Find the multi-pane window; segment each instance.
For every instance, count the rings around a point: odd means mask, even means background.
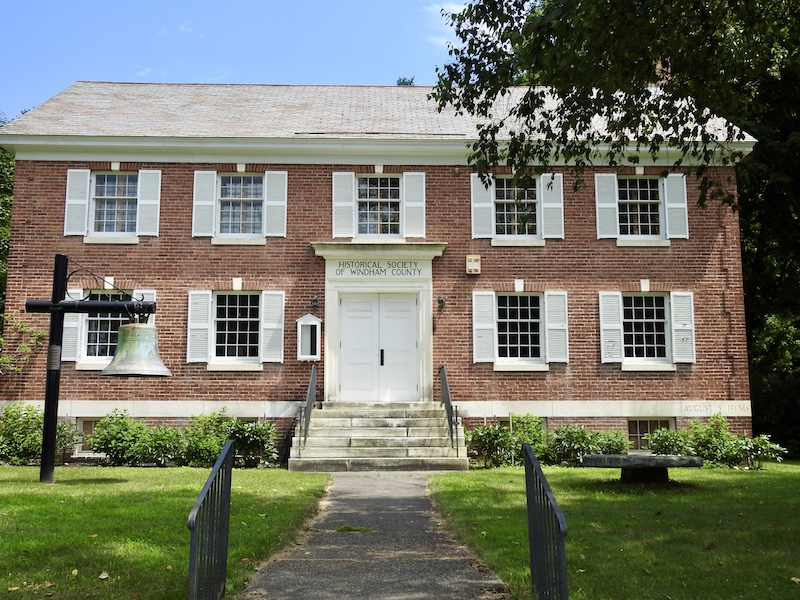
[[[117,347],[118,330],[121,325],[131,322],[127,315],[103,313],[88,313],[86,321],[86,357],[113,357]],[[87,299],[105,301],[131,301],[131,295],[124,292],[90,292]]]
[[[667,339],[669,328],[666,299],[665,295],[623,295],[623,342],[625,358],[646,359],[666,359],[668,355],[667,350]]]
[[[99,233],[136,233],[137,224],[138,174],[96,174],[94,184],[93,207],[93,231]]]
[[[400,235],[400,177],[359,177],[357,184],[358,221],[358,234]]]
[[[217,293],[215,297],[215,356],[219,358],[259,358],[260,304],[260,294]]]
[[[619,205],[618,214],[620,235],[651,236],[658,236],[662,235],[659,183],[658,178],[618,178],[618,187]]]
[[[511,178],[496,178],[495,183],[495,235],[537,235],[536,187],[527,188],[515,187]]]
[[[249,176],[232,175],[220,177],[220,234],[261,234],[263,227],[263,207],[264,187],[263,176]]]
[[[645,437],[646,435],[660,429],[671,429],[671,422],[667,419],[654,419],[650,420],[628,420],[628,438],[631,443],[631,448],[635,450],[646,449],[650,442]]]
[[[537,295],[497,294],[497,345],[498,359],[539,359],[542,355],[542,325],[540,305],[540,297]]]

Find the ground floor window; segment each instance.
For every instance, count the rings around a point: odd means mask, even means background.
[[[636,450],[646,449],[648,445],[648,440],[644,437],[648,434],[663,428],[670,429],[672,426],[672,421],[669,419],[651,419],[647,420],[628,420],[628,438],[631,443],[631,449]]]
[[[77,453],[85,454],[93,452],[92,451],[89,444],[89,438],[93,435],[96,426],[100,419],[98,418],[84,418],[82,419],[78,419],[77,428],[80,435],[80,440],[76,447]]]

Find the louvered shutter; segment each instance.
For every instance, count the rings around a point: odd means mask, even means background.
[[[63,318],[61,361],[78,361],[81,355],[82,337],[82,325],[86,316],[79,313],[64,313]],[[71,300],[79,300],[83,298],[84,294],[83,289],[68,289],[66,299]]]
[[[281,237],[286,237],[287,219],[288,172],[265,172],[265,185],[264,236]]]
[[[473,295],[473,362],[495,362],[495,339],[496,335],[495,304],[495,292],[475,292]]]
[[[618,217],[618,202],[617,179],[616,174],[595,174],[596,217],[597,221],[597,238],[617,238],[619,234]]]
[[[491,185],[487,188],[480,179],[478,173],[471,173],[471,202],[472,224],[472,238],[492,238],[494,233],[494,186]]]
[[[673,363],[696,363],[694,332],[693,293],[689,292],[671,292],[670,297],[672,332]]]
[[[210,352],[212,309],[212,291],[195,291],[189,293],[188,312],[187,355],[187,362],[208,362]]]
[[[284,292],[278,292],[262,291],[261,298],[261,362],[283,362],[284,352],[283,336],[284,332]]]
[[[216,171],[196,171],[194,174],[194,185],[192,231],[192,237],[210,237],[214,235],[214,226],[216,207]]]
[[[355,195],[356,191],[355,184],[355,173],[338,172],[333,174],[333,187],[332,192],[333,204],[332,208],[333,230],[333,237],[353,237],[355,234]]]
[[[542,238],[553,238],[564,239],[563,176],[561,173],[543,173],[540,177],[541,187],[541,205],[542,211],[541,228]]]
[[[410,172],[403,175],[403,189],[404,193],[403,204],[404,221],[403,232],[404,237],[408,237],[425,238],[425,219],[426,181],[424,172]]]
[[[64,232],[64,236],[75,235],[87,235],[88,214],[90,198],[91,178],[91,171],[82,169],[69,169],[67,175]]]
[[[622,362],[623,358],[622,297],[620,292],[601,292],[599,296],[600,324],[601,362],[605,363]]]
[[[138,174],[137,222],[137,235],[146,236],[158,236],[159,230],[160,197],[161,185],[161,170],[141,170]]]
[[[664,180],[664,188],[667,238],[686,239],[689,237],[688,228],[688,213],[686,183],[686,178],[684,174],[669,174]]]
[[[546,326],[546,344],[546,362],[568,362],[568,326],[567,303],[567,293],[559,291],[549,291],[544,294]]]

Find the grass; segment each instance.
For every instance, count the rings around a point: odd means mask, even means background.
[[[570,599],[631,599],[797,599],[800,595],[800,463],[769,464],[765,471],[701,469],[670,469],[671,484],[645,486],[619,483],[619,469],[576,469],[545,467],[545,474],[567,519],[567,564]],[[434,499],[449,525],[509,585],[518,600],[531,599],[524,472],[522,468],[505,468],[435,476],[431,481]]]
[[[131,598],[151,600],[185,598],[188,587],[188,562],[190,535],[187,525],[188,515],[210,471],[206,469],[174,468],[165,469],[78,467],[57,468],[52,486],[38,482],[38,467],[0,467],[0,591],[12,599],[48,597],[69,600]],[[233,470],[227,582],[229,596],[242,590],[259,562],[294,541],[322,497],[328,479],[326,475],[288,472],[284,470]]]

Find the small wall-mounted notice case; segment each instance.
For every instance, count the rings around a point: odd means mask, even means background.
[[[321,359],[321,320],[312,314],[307,314],[297,320],[297,356],[298,360],[307,361],[316,361]]]
[[[471,275],[476,275],[481,273],[481,259],[480,255],[466,255],[466,274]]]

